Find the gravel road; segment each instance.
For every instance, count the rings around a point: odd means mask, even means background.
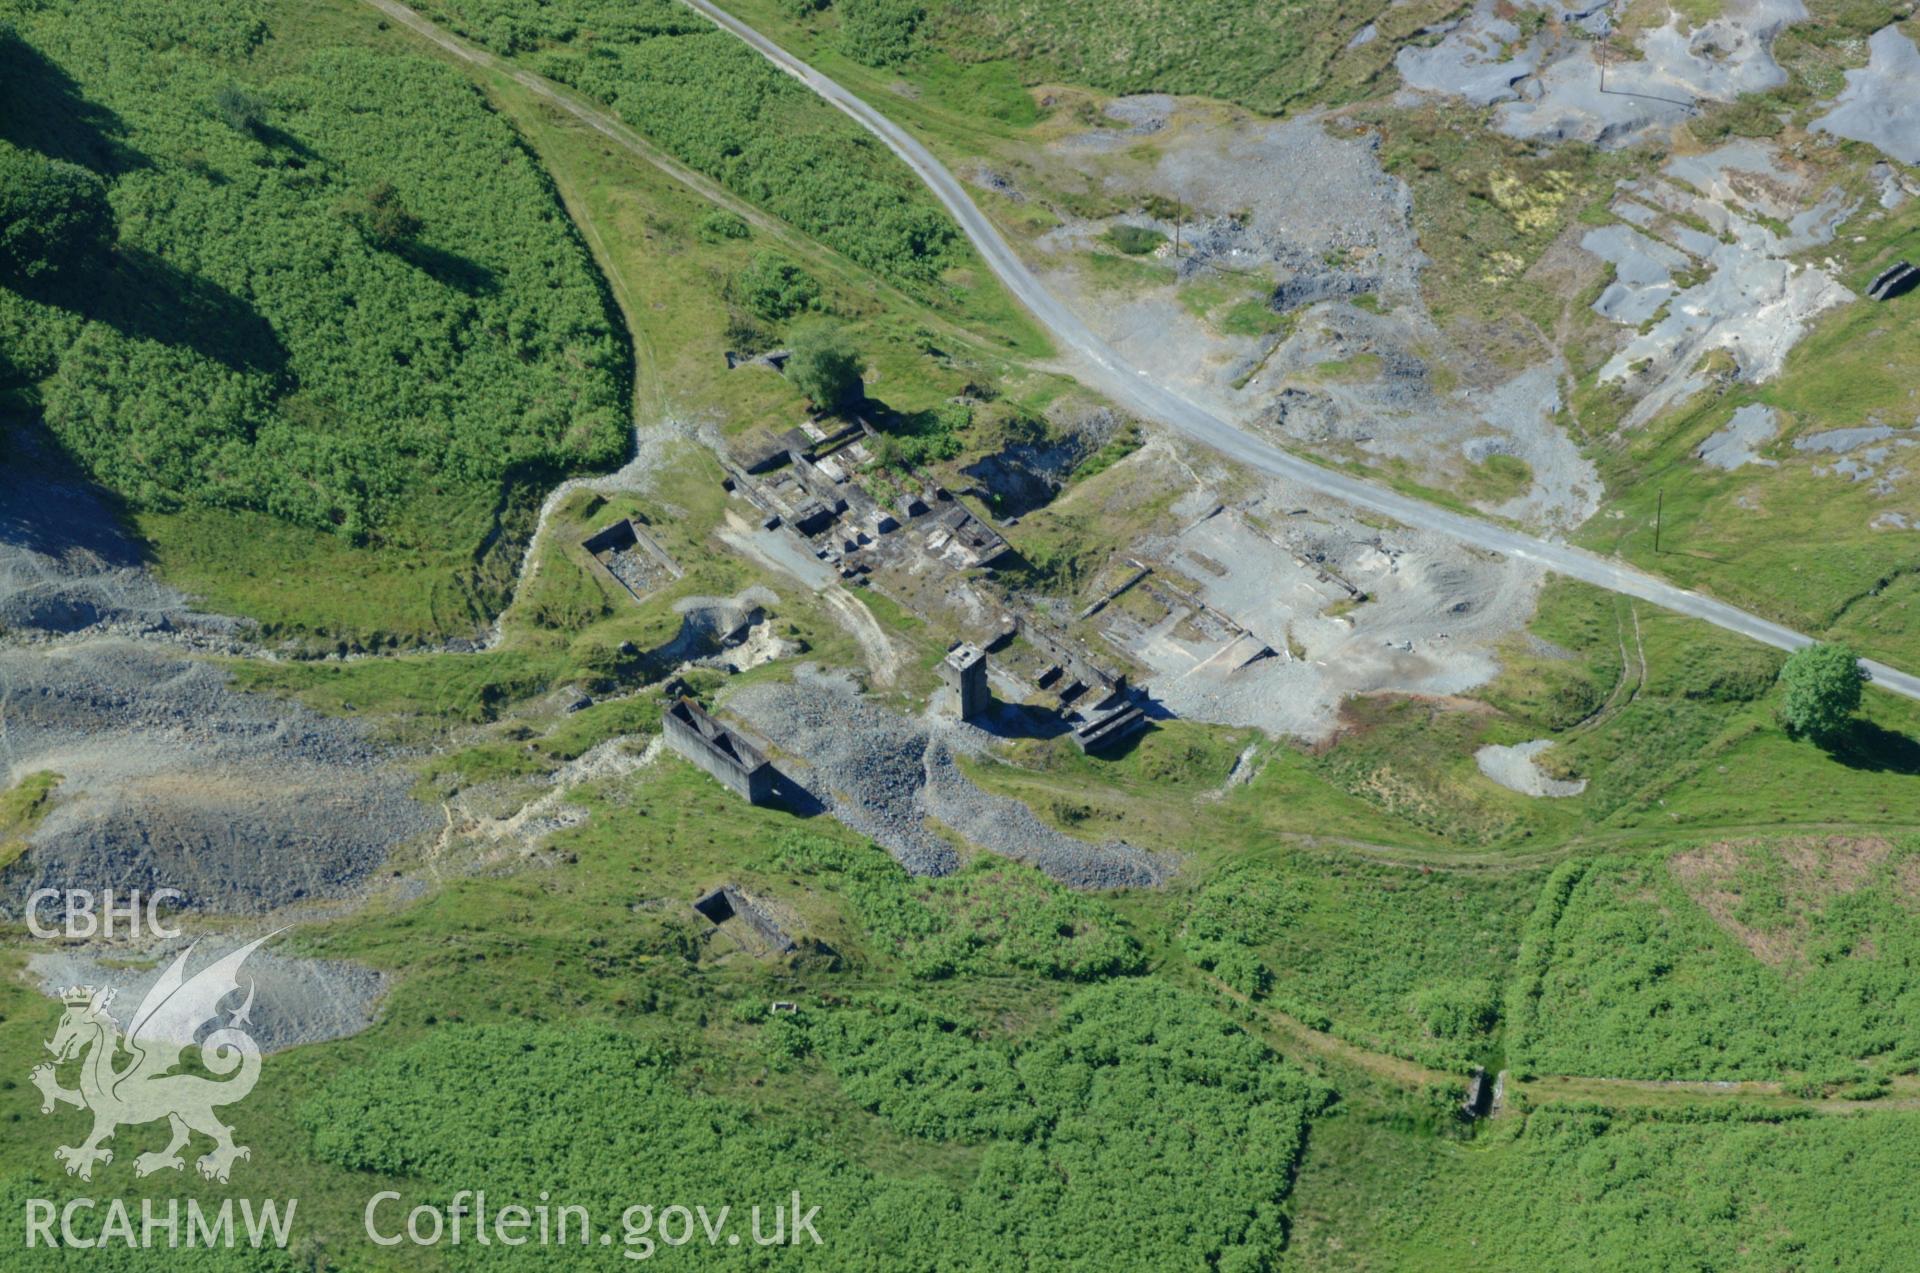
[[[956,178],[922,144],[865,101],[707,0],[684,2],[742,40],[872,132],[915,172],[956,220],[991,269],[1066,351],[1078,358],[1087,379],[1129,411],[1192,436],[1257,471],[1293,480],[1416,528],[1433,531],[1494,552],[1542,565],[1558,573],[1719,626],[1776,648],[1794,650],[1811,643],[1811,637],[1593,553],[1456,513],[1320,465],[1253,437],[1153,382],[1125,362],[1042,284],[970,198]],[[1871,661],[1863,661],[1877,686],[1920,700],[1920,677]]]

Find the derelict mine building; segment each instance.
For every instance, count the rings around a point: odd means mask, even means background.
[[[765,756],[735,731],[728,729],[689,698],[682,697],[670,706],[662,718],[667,745],[753,805],[767,803],[773,793],[774,768]]]

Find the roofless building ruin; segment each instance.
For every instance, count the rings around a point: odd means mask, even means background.
[[[986,656],[976,645],[962,642],[953,648],[939,666],[938,673],[943,682],[953,690],[958,718],[968,720],[984,713],[989,705]]]
[[[753,805],[766,804],[772,793],[774,769],[765,756],[738,734],[724,726],[689,698],[681,697],[666,711],[663,722],[667,745]]]

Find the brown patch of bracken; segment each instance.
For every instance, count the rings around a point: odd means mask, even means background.
[[[1889,841],[1878,837],[1796,837],[1772,842],[1753,840],[1715,842],[1673,857],[1668,864],[1674,878],[1711,918],[1764,964],[1781,969],[1802,965],[1812,916],[1821,912],[1830,899],[1852,893],[1867,885],[1893,849]],[[1786,923],[1763,930],[1740,922],[1735,916],[1745,898],[1739,890],[1739,874],[1761,848],[1772,847],[1783,870],[1788,919]],[[1920,901],[1920,859],[1908,859],[1897,868],[1896,879],[1904,895]]]

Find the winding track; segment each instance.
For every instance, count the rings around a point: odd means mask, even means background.
[[[997,277],[1084,369],[1084,378],[1135,414],[1164,424],[1257,471],[1297,483],[1419,529],[1434,532],[1481,549],[1540,564],[1556,572],[1729,630],[1790,652],[1811,643],[1812,637],[1655,577],[1622,562],[1456,512],[1322,466],[1245,433],[1187,399],[1152,382],[1142,370],[1132,367],[1041,284],[950,172],[927,148],[865,101],[708,0],[682,1],[744,42],[874,134],[922,180],[955,220]],[[1871,660],[1862,661],[1878,687],[1920,700],[1920,677]]]

